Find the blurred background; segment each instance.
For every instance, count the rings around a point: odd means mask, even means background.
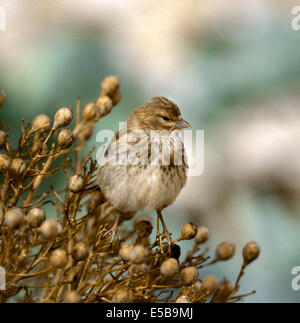
[[[300,264],[299,236],[300,228],[300,91],[300,32],[292,29],[292,8],[297,5],[297,1],[263,0],[125,0],[42,0],[0,0],[0,6],[6,10],[6,31],[0,31],[0,86],[7,94],[7,102],[0,114],[6,126],[11,125],[10,136],[17,144],[21,118],[30,121],[41,112],[53,117],[57,109],[63,106],[75,107],[76,98],[80,96],[82,105],[98,98],[100,81],[109,74],[120,75],[122,99],[112,112],[97,124],[89,145],[96,145],[96,132],[102,129],[118,130],[118,122],[126,120],[130,111],[154,96],[161,95],[174,100],[179,106],[185,119],[191,122],[193,129],[205,130],[205,166],[203,176],[190,177],[186,186],[175,203],[165,211],[167,225],[175,237],[179,236],[181,225],[189,221],[209,226],[212,238],[206,243],[212,255],[217,244],[225,239],[236,243],[237,249],[234,259],[201,271],[201,279],[208,273],[235,280],[242,262],[241,250],[246,242],[254,240],[261,246],[261,257],[246,269],[246,273],[241,282],[241,293],[255,289],[257,293],[245,299],[245,302],[296,302],[300,300],[300,291],[293,291],[291,269]]]

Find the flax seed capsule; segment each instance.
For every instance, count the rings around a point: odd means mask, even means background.
[[[184,224],[181,231],[181,235],[183,239],[188,240],[193,239],[195,236],[197,232],[197,226],[195,224],[191,223],[188,223]]]
[[[219,260],[227,260],[233,257],[233,256],[235,252],[235,246],[233,243],[224,241],[226,242],[224,242],[220,243],[217,247],[216,252],[216,258]]]
[[[39,129],[40,132],[46,132],[50,127],[51,122],[50,118],[46,115],[45,114],[41,114],[37,116],[36,116],[33,121],[32,126],[33,124],[33,129]]]
[[[57,139],[58,145],[61,149],[65,149],[71,146],[74,140],[74,135],[72,131],[69,129],[65,128],[60,131],[60,132]]]
[[[199,226],[197,229],[197,234],[196,232],[195,240],[196,244],[200,244],[203,243],[207,241],[209,237],[209,229],[205,226]]]
[[[83,189],[84,185],[84,181],[81,175],[75,175],[70,178],[70,179],[68,187],[70,190],[71,191],[75,193],[78,192]]]
[[[120,258],[124,261],[129,261],[130,259],[130,253],[133,247],[133,245],[131,244],[123,244],[120,249],[119,254]]]
[[[248,264],[255,260],[259,256],[260,250],[260,249],[257,243],[253,241],[246,244],[243,249],[243,256],[245,264]]]
[[[50,264],[54,267],[58,268],[62,268],[66,266],[67,262],[67,256],[66,251],[60,248],[53,251],[50,257]]]
[[[189,285],[193,283],[198,279],[198,275],[199,275],[198,271],[195,267],[191,266],[189,266],[182,269],[180,274],[182,283],[185,285]]]
[[[26,221],[30,227],[39,227],[44,220],[45,222],[46,216],[45,212],[43,209],[39,208],[33,208],[27,213],[26,217]]]
[[[166,260],[161,264],[160,271],[161,275],[167,278],[169,278],[173,277],[178,274],[179,268],[178,262],[177,260],[173,258],[170,258]]]
[[[56,112],[54,119],[54,123],[53,128],[56,129],[64,127],[71,123],[71,122],[73,118],[73,113],[71,109],[66,107],[63,107]]]
[[[5,213],[4,218],[4,224],[8,226],[7,227],[11,229],[15,229],[17,228],[23,223],[25,215],[21,208],[15,207],[10,209]]]

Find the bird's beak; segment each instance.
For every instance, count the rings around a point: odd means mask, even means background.
[[[179,129],[188,128],[190,127],[190,124],[181,117],[180,118],[176,123],[175,125],[175,129]]]

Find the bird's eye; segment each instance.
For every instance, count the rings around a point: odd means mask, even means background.
[[[166,116],[163,116],[162,119],[166,121],[169,121],[171,119]]]

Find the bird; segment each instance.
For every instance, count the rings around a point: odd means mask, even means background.
[[[105,152],[104,157],[98,169],[97,178],[97,184],[107,200],[117,211],[117,217],[111,229],[112,233],[111,244],[118,231],[118,227],[121,215],[125,213],[134,214],[139,211],[155,211],[157,215],[157,237],[167,239],[169,247],[173,245],[173,241],[162,216],[162,211],[174,202],[187,181],[188,164],[182,136],[182,129],[190,127],[189,123],[182,118],[179,107],[173,102],[165,97],[157,96],[132,111],[127,119],[126,127],[118,131],[110,142]],[[159,234],[159,221],[161,221],[164,233]]]

